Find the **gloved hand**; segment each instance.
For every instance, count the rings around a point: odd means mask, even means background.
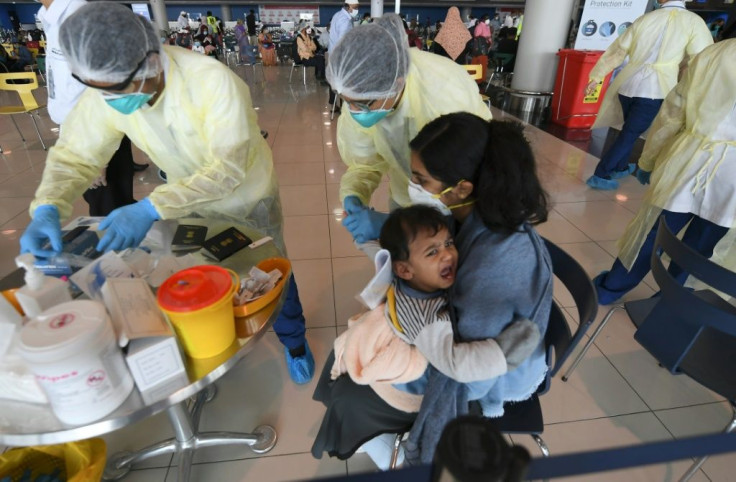
[[[536,324],[527,319],[522,319],[514,322],[504,330],[496,337],[496,341],[506,357],[508,371],[515,369],[532,354],[539,344],[540,336],[540,332]]]
[[[367,208],[365,207],[357,196],[352,195],[346,197],[343,202],[343,206],[348,215],[354,214]]]
[[[99,224],[98,230],[106,232],[96,247],[96,251],[105,252],[111,250],[120,250],[139,245],[154,222],[160,217],[147,197],[136,203],[115,209]]]
[[[58,208],[53,205],[41,205],[35,209],[32,220],[21,237],[20,240],[21,253],[29,252],[36,256],[46,258],[51,257],[53,254],[61,252],[63,246],[61,228],[59,217]],[[49,240],[52,250],[43,250],[42,247],[47,239]]]
[[[354,214],[348,215],[341,223],[346,227],[353,237],[355,241],[362,244],[368,241],[374,240],[379,238],[380,232],[382,227],[390,214],[379,212],[372,209],[364,208]]]
[[[650,183],[651,171],[645,171],[640,168],[637,171],[636,176],[637,180],[643,185],[651,184]]]

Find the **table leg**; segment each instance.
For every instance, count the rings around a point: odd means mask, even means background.
[[[176,437],[150,446],[134,453],[128,452],[122,452],[114,455],[108,460],[102,480],[118,480],[124,477],[130,471],[133,464],[158,455],[174,453],[179,453],[177,481],[182,482],[188,482],[194,453],[198,448],[228,445],[247,445],[256,453],[265,453],[271,450],[276,444],[277,436],[275,429],[267,425],[262,425],[255,428],[252,433],[218,432],[212,432],[198,433],[199,420],[204,404],[212,400],[216,393],[215,385],[211,385],[198,394],[196,400],[189,411],[186,406],[186,402],[182,402],[167,409],[167,413]]]

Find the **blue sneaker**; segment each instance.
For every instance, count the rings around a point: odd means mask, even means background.
[[[305,349],[306,353],[302,356],[296,357],[292,357],[288,348],[284,347],[285,354],[288,371],[291,378],[296,384],[306,384],[314,377],[315,365],[314,359],[308,344],[305,339]]]
[[[616,190],[619,186],[618,181],[613,180],[609,180],[593,175],[585,183],[592,188],[602,190]]]
[[[610,175],[611,179],[618,179],[626,177],[632,174],[636,169],[636,165],[629,163],[626,170],[620,171],[613,171]]]

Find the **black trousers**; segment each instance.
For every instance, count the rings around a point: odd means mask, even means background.
[[[302,63],[306,66],[315,66],[315,76],[319,79],[324,78],[325,74],[325,61],[324,56],[319,55],[315,55],[315,56],[309,59],[302,59]]]
[[[117,208],[137,202],[133,197],[133,181],[134,175],[132,150],[130,138],[124,136],[118,149],[112,157],[107,167],[106,174],[107,186],[103,186],[93,189],[89,189],[82,195],[89,206],[89,216],[105,216]]]

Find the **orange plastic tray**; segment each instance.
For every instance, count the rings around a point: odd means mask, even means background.
[[[241,305],[234,306],[233,309],[235,317],[244,317],[249,316],[259,311],[268,305],[277,298],[283,289],[284,284],[291,274],[291,265],[289,260],[284,258],[268,258],[257,264],[256,267],[265,272],[269,272],[275,269],[279,269],[283,274],[282,278],[278,281],[273,290],[267,293],[262,297],[248,303]]]

